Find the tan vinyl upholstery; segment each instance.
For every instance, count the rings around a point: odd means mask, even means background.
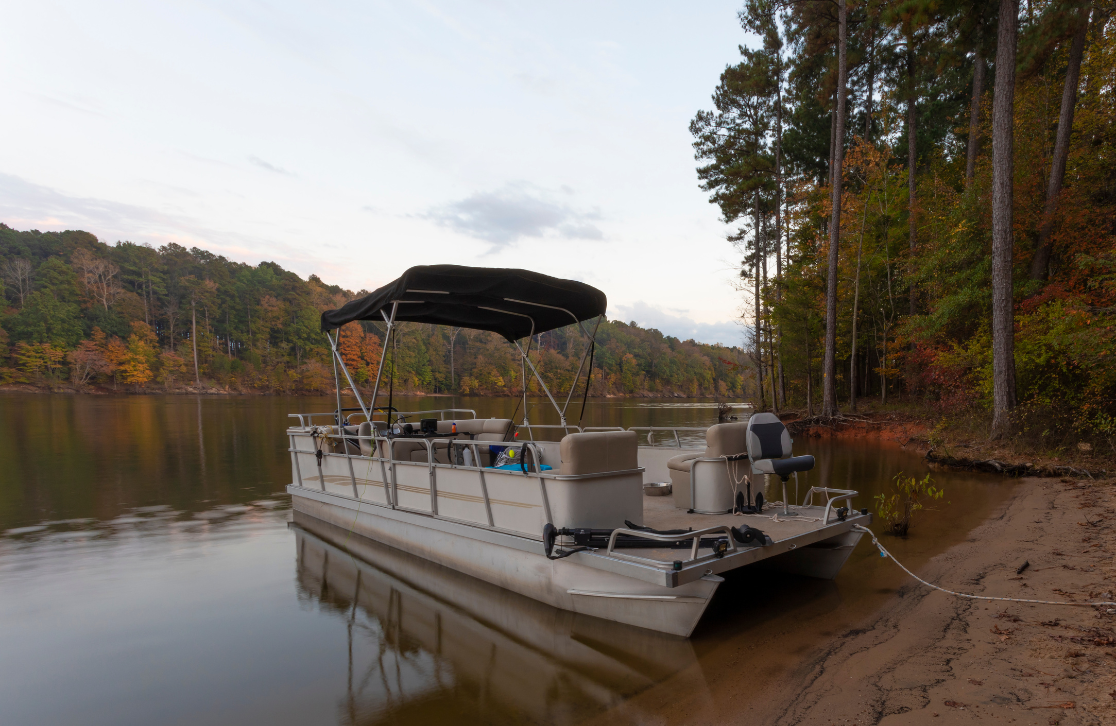
[[[513,427],[511,419],[463,419],[438,421],[437,430],[445,438],[431,439],[396,439],[391,442],[392,458],[397,461],[407,461],[424,463],[428,461],[427,440],[433,449],[435,463],[450,464],[450,440],[468,440],[493,443],[512,440]],[[477,444],[477,452],[481,465],[488,466],[490,457],[487,444]],[[370,436],[374,427],[365,421],[359,427],[348,427],[348,431],[363,436]],[[371,440],[361,440],[360,445],[360,455],[371,456],[373,450]],[[386,423],[378,421],[374,423],[377,435],[382,435],[387,427]],[[385,442],[380,442],[380,455],[387,457],[387,447]],[[452,434],[453,423],[457,423],[457,435]],[[357,453],[350,444],[351,453]],[[412,423],[417,429],[418,423]]]
[[[342,453],[350,455],[360,455],[360,450],[354,439],[346,438],[340,439],[331,438],[330,443],[329,450],[335,453]],[[341,430],[342,435],[347,436],[353,436],[357,435],[359,431],[359,427],[354,425],[346,425]],[[330,427],[334,432],[338,431],[337,427]]]
[[[673,471],[688,472],[691,470],[694,461],[702,456],[701,454],[690,453],[683,454],[670,458],[667,462],[668,469]]]
[[[707,429],[706,434],[707,447],[704,453],[700,454],[688,453],[675,456],[668,460],[667,465],[669,470],[689,473],[695,459],[702,458],[716,458],[722,456],[746,453],[747,422],[718,424]]]
[[[561,461],[559,473],[563,475],[575,475],[625,471],[638,468],[638,449],[636,433],[632,431],[609,431],[572,434],[565,436],[560,443]]]
[[[694,505],[700,511],[722,511],[732,506],[731,501],[723,501],[727,484],[721,481],[724,477],[724,464],[711,471],[710,467],[716,465],[707,463],[700,466],[695,473],[693,468],[699,459],[716,459],[722,456],[742,454],[746,452],[747,422],[717,424],[706,430],[706,450],[700,454],[686,453],[669,459],[667,465],[673,487],[673,495],[675,506],[685,510]],[[691,494],[691,479],[693,479],[694,492]]]
[[[512,424],[511,419],[491,419],[471,419],[438,421],[437,428],[438,433],[451,435],[453,423],[457,423],[457,434],[459,438],[472,438],[473,440],[497,442],[511,440]]]
[[[704,458],[711,458],[729,455],[739,455],[747,452],[747,444],[746,439],[748,426],[748,422],[718,424],[709,428],[706,433],[707,446]]]
[[[392,457],[396,460],[426,462],[428,458],[426,444],[425,440],[407,439],[396,439],[391,442]]]
[[[362,438],[359,442],[361,456],[371,456],[373,451],[372,446],[373,443],[371,439],[366,439]],[[373,429],[371,423],[364,421],[358,428],[358,436],[363,437],[371,437]]]

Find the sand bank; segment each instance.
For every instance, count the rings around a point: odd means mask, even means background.
[[[855,628],[818,638],[818,645],[776,678],[756,678],[765,667],[763,661],[734,662],[729,655],[702,657],[701,664],[645,692],[599,719],[599,723],[792,724],[943,724],[947,723],[1116,724],[1116,616],[1096,608],[963,601],[910,582]],[[1111,481],[1101,483],[1029,478],[1019,483],[1009,500],[962,541],[917,570],[921,577],[951,589],[975,594],[1053,600],[1111,600],[1116,587],[1116,488]]]

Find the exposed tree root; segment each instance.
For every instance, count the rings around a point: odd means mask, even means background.
[[[839,413],[831,418],[819,415],[796,419],[787,423],[787,429],[796,436],[813,427],[824,427],[834,429],[844,426],[872,422],[870,418],[857,414]]]
[[[1020,477],[1025,476],[1054,477],[1070,475],[1091,479],[1107,477],[1107,470],[1089,470],[1063,465],[1058,465],[1037,467],[1031,464],[1011,464],[992,459],[973,459],[939,454],[932,448],[926,453],[925,458],[929,461],[954,468],[991,472]]]

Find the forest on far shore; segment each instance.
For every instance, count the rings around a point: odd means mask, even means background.
[[[232,261],[204,250],[171,244],[158,248],[126,242],[107,245],[88,232],[18,231],[0,223],[0,384],[32,384],[44,387],[105,388],[127,392],[219,389],[239,392],[320,393],[334,390],[329,347],[319,323],[321,311],[338,307],[368,291],[350,292],[311,275],[308,281],[270,261],[255,266]],[[606,320],[598,329],[590,395],[660,395],[741,397],[752,376],[742,349],[680,340],[633,324]],[[395,392],[476,395],[511,395],[521,392],[519,355],[502,337],[484,332],[405,323],[398,327],[397,342],[384,373],[394,364]],[[552,391],[569,392],[586,344],[576,329],[563,328],[537,336],[531,358]],[[382,350],[384,325],[367,322],[347,324],[341,331],[340,352],[360,388],[372,389]],[[528,391],[542,393],[535,381]]]

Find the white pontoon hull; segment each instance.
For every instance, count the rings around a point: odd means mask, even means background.
[[[581,475],[563,474],[559,468],[510,471],[453,463],[432,447],[423,462],[346,453],[314,426],[289,428],[293,483],[288,489],[298,512],[557,608],[686,638],[691,634],[723,579],[719,574],[754,564],[818,578],[835,578],[861,536],[852,526],[870,523],[870,516],[845,509],[838,516],[837,503],[849,504],[852,491],[824,490],[825,506],[795,506],[798,516],[773,522],[774,506],[764,515],[699,514],[675,507],[677,497],[644,497],[641,486],[667,477],[665,454],[689,451],[678,447],[638,446],[638,468]],[[696,533],[682,550],[669,544],[674,535],[641,548],[602,546],[549,560],[543,543],[543,527],[616,529],[626,522],[659,530],[689,530]],[[729,528],[759,528],[769,537],[765,546],[737,544]],[[536,460],[557,463],[561,460],[557,442],[530,442]],[[701,464],[715,475],[702,486],[729,487],[713,458]],[[559,538],[558,551],[573,547],[572,537]],[[728,545],[719,555],[711,547],[718,540]]]
[[[515,546],[502,545],[450,530],[446,522],[399,510],[373,510],[366,506],[362,509],[351,499],[292,486],[288,488],[296,510],[360,535],[397,548],[460,572],[561,609],[684,637],[690,635],[723,578],[711,574],[671,589],[579,564],[573,557],[549,561],[542,552],[542,543],[524,539]],[[491,539],[506,539],[508,535]]]

